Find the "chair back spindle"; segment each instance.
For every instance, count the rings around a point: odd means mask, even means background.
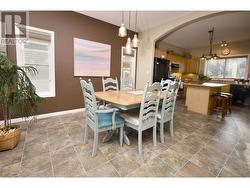
[[[160,83],[155,83],[150,86],[148,83],[146,86],[145,86],[140,109],[139,120],[140,123],[139,124],[141,130],[145,129],[157,123],[157,116],[159,103],[161,91],[161,87]]]
[[[96,113],[96,112],[98,109],[95,95],[94,90],[93,84],[92,83],[90,79],[88,84],[85,80],[80,80],[82,90],[84,98],[85,109],[86,111],[86,119],[88,122],[90,124],[96,127],[97,129],[98,119]]]
[[[103,87],[103,91],[108,91],[113,90],[118,91],[119,89],[118,81],[117,76],[115,79],[108,77],[110,78],[104,78],[103,76],[102,81]]]

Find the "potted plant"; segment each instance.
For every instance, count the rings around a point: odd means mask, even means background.
[[[199,74],[199,80],[202,81],[208,81],[212,79],[210,77],[203,74]]]
[[[34,115],[36,111],[38,104],[41,100],[39,96],[35,93],[35,88],[28,76],[28,74],[32,75],[36,75],[37,71],[34,67],[30,66],[26,66],[22,67],[16,65],[15,63],[5,56],[0,54],[0,109],[2,112],[2,118],[0,115],[0,119],[3,119],[3,123],[0,123],[0,151],[12,149],[16,146],[20,138],[21,134],[20,126],[14,125],[11,123],[11,119],[14,114],[23,117],[29,117]]]

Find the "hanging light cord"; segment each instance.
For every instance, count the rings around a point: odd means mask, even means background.
[[[130,24],[130,15],[131,11],[129,11],[129,23],[128,36],[129,36]]]
[[[124,11],[122,11],[122,24],[124,24],[125,26],[124,19]]]
[[[137,30],[137,12],[136,10],[136,14],[135,25],[135,33]]]
[[[214,28],[211,28],[213,29],[209,31],[210,37],[210,54],[211,56],[212,52],[213,38]]]

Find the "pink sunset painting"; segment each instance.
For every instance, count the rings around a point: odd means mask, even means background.
[[[110,66],[111,50],[111,46],[107,44],[100,43],[87,40],[80,39],[78,38],[74,38],[74,76],[87,76],[92,77],[110,76]]]

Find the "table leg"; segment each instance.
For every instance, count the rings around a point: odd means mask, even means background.
[[[115,131],[111,130],[110,131],[106,131],[106,134],[103,139],[103,143],[108,142],[112,137]]]
[[[128,132],[124,131],[123,140],[125,144],[130,145],[130,141],[127,135],[127,133]]]
[[[109,141],[112,137],[115,131],[107,131],[105,136],[104,137],[102,142],[104,143]],[[126,145],[130,145],[130,141],[127,135],[127,133],[128,132],[124,131],[123,140]]]

